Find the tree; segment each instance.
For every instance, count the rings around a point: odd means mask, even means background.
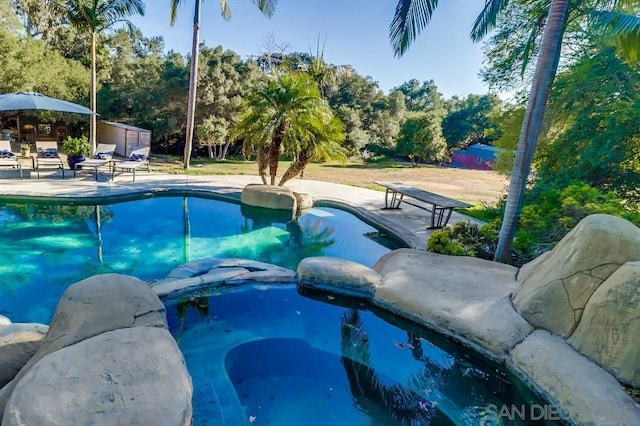
[[[97,95],[96,60],[96,39],[98,34],[117,23],[124,22],[132,27],[131,23],[124,18],[137,14],[144,15],[145,8],[143,0],[58,0],[56,6],[65,11],[66,17],[72,26],[83,32],[89,34],[91,40],[90,51],[91,74],[90,87],[90,108],[94,113],[98,112],[96,99]],[[92,152],[96,149],[96,140],[97,116],[93,114],[90,118],[90,141]]]
[[[443,160],[446,154],[446,143],[441,130],[442,115],[437,113],[437,110],[431,110],[426,112],[414,113],[408,115],[402,127],[398,137],[396,148],[397,154],[408,157],[414,165],[419,161],[434,162]]]
[[[416,79],[412,79],[395,88],[391,91],[399,91],[403,94],[406,108],[410,111],[419,112],[433,108],[441,108],[444,103],[444,100],[441,93],[438,92],[437,87],[434,81],[430,80],[422,82]]]
[[[245,152],[257,152],[258,162],[258,171],[263,183],[267,184],[266,173],[268,165],[271,185],[275,185],[278,163],[283,144],[290,152],[299,153],[314,152],[313,146],[328,138],[329,135],[338,133],[326,130],[326,126],[333,126],[332,120],[333,115],[329,106],[321,97],[317,85],[306,73],[297,72],[271,76],[262,84],[258,85],[245,102],[246,111],[235,127],[234,133],[235,137],[244,139]],[[304,158],[299,160],[305,162]]]
[[[465,98],[460,100],[456,99],[454,107],[445,117],[442,124],[442,131],[447,143],[448,149],[459,148],[464,148],[476,143],[489,143],[498,137],[498,125],[492,118],[492,113],[498,108],[500,101],[498,97],[494,95],[469,95]]]
[[[193,142],[195,114],[196,94],[198,82],[199,48],[200,14],[202,0],[195,0],[191,61],[187,118],[185,139],[184,160],[184,168],[188,170]],[[251,0],[267,18],[271,17],[274,11],[277,0]],[[222,17],[228,21],[231,17],[231,11],[229,7],[228,0],[218,0],[220,5]],[[171,25],[173,25],[177,17],[177,8],[185,0],[171,0]]]
[[[516,153],[498,245],[494,260],[505,263],[511,263],[513,241],[527,181],[546,108],[549,92],[557,70],[560,57],[564,28],[568,18],[569,0],[551,0],[544,22],[544,28],[527,106]],[[429,22],[437,4],[436,0],[399,0],[390,29],[390,38],[397,56],[402,55],[419,33]],[[471,35],[472,39],[478,40],[496,25],[497,16],[509,5],[509,0],[487,0],[482,11],[476,20]],[[613,17],[609,18],[605,15],[602,20],[613,28],[613,32],[623,45],[638,38],[637,34],[640,28],[640,22]],[[602,0],[600,3],[606,7],[618,7],[619,1]],[[638,51],[638,45],[633,45],[630,50]]]

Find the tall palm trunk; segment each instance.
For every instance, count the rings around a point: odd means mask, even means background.
[[[522,205],[522,201],[535,150],[540,133],[551,86],[555,77],[560,56],[564,25],[568,11],[568,0],[552,0],[549,9],[549,13],[546,23],[541,47],[537,62],[526,112],[522,126],[508,193],[503,221],[495,254],[494,261],[505,263],[512,263],[512,248],[517,224]]]
[[[269,151],[268,147],[261,147],[258,151],[257,161],[259,177],[260,176],[262,181],[266,186],[267,182],[266,175],[269,162]]]
[[[193,142],[196,95],[198,76],[199,44],[200,19],[201,0],[196,0],[195,5],[191,60],[188,104],[186,130],[185,135],[184,162],[184,169],[188,169],[189,166]]]
[[[278,184],[278,186],[282,186],[288,181],[292,179],[305,169],[306,165],[311,161],[312,153],[305,149],[302,149],[298,154],[294,160],[284,174]]]
[[[287,130],[289,126],[287,120],[282,120],[279,125],[276,129],[274,133],[273,138],[269,146],[268,156],[269,160],[270,184],[275,185],[277,171],[280,154],[281,146],[285,136]]]
[[[97,114],[97,104],[96,97],[97,87],[97,74],[96,70],[97,66],[96,61],[96,31],[91,31],[91,43],[90,50],[91,62],[90,66],[91,70],[90,93],[90,109],[95,113],[90,116],[90,137],[91,153],[95,152],[97,136]]]

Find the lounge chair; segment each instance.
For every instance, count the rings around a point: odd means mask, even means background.
[[[59,156],[58,146],[57,142],[41,142],[35,141],[37,155],[35,159],[34,167],[37,173],[38,180],[40,177],[39,172],[42,167],[53,166],[62,170],[62,176],[64,179],[64,165],[61,158]]]
[[[0,143],[0,166],[11,167],[19,170],[21,178],[23,178],[23,174],[21,165],[16,154],[12,152],[11,148],[10,141],[6,140],[2,140]]]
[[[133,172],[133,182],[135,182],[135,177],[137,169],[144,165],[146,166],[148,171],[150,171],[149,162],[148,158],[150,149],[149,147],[146,147],[133,150],[127,160],[117,162],[112,160],[112,180],[114,179],[116,171],[127,172]]]
[[[98,144],[94,154],[91,158],[75,164],[74,171],[74,179],[76,176],[76,172],[84,170],[94,170],[96,182],[98,179],[98,170],[100,167],[108,165],[112,159],[116,146],[115,144]]]

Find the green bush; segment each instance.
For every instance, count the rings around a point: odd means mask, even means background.
[[[458,222],[452,227],[448,227],[433,233],[429,239],[427,250],[433,252],[443,254],[458,256],[473,256],[488,259],[492,259],[494,254],[497,240],[497,232],[493,223],[488,224],[480,227],[476,224],[468,222]]]
[[[68,156],[72,156],[76,157],[83,156],[89,154],[90,146],[87,137],[83,136],[76,138],[70,136],[69,135],[62,145],[62,149]]]
[[[606,193],[585,184],[575,184],[559,190],[534,191],[524,200],[527,204],[522,210],[513,246],[513,264],[520,266],[554,247],[583,218],[592,214],[608,214],[624,218],[640,226],[640,214],[627,208],[624,202],[612,193]],[[474,224],[458,223],[453,227],[434,232],[428,241],[428,251],[451,255],[468,255],[493,260],[502,218],[498,218],[480,227]],[[499,207],[493,211],[500,211]]]

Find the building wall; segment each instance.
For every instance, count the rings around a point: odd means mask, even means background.
[[[482,158],[474,155],[469,155],[459,151],[454,151],[452,158],[452,163],[468,169],[485,170],[492,170],[490,165],[494,160]]]
[[[115,154],[123,157],[126,156],[126,140],[125,129],[120,128],[103,123],[99,122],[97,130],[97,143],[116,144]]]

